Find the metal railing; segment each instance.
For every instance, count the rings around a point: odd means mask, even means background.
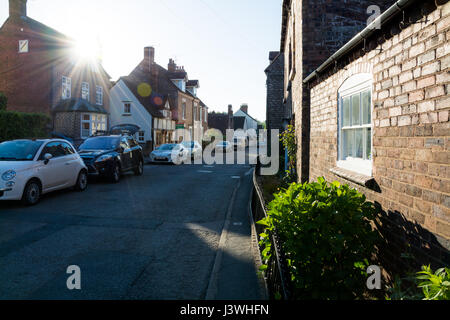
[[[264,272],[264,278],[270,299],[290,300],[291,296],[289,274],[286,261],[276,232],[274,232],[270,235],[271,243],[271,248],[272,252],[271,257],[267,263],[268,267]],[[257,235],[265,232],[264,226],[256,223],[267,216],[266,206],[260,189],[256,180],[256,171],[255,169],[253,179],[253,188],[251,206],[253,220],[255,223],[255,227]],[[265,249],[260,246],[259,247],[260,254]]]

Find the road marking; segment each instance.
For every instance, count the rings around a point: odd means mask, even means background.
[[[213,171],[199,170],[197,171],[200,173],[213,173]]]
[[[235,179],[240,179],[240,176],[233,176],[230,178]]]
[[[244,224],[241,222],[234,222],[233,225],[236,226],[241,226]]]
[[[213,168],[216,166],[210,165],[204,165],[204,168]]]

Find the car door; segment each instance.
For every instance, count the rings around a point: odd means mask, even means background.
[[[64,157],[66,161],[65,164],[67,172],[67,179],[66,184],[69,185],[74,185],[76,182],[78,178],[79,170],[79,161],[78,156],[75,151],[68,143],[62,142],[61,145],[65,153],[65,157]]]
[[[120,143],[121,151],[122,149],[121,160],[122,170],[125,171],[130,169],[132,165],[132,151],[129,145],[126,137],[122,137]]]
[[[62,142],[49,142],[43,149],[39,158],[40,164],[38,170],[42,183],[44,192],[59,188],[61,186],[67,183],[69,175],[66,164],[67,160],[64,148],[62,146]],[[45,154],[51,154],[52,158],[46,163],[45,158]]]
[[[128,137],[127,140],[129,146],[131,150],[131,158],[130,165],[133,167],[137,167],[140,158],[139,149],[140,149],[137,143],[132,137]]]

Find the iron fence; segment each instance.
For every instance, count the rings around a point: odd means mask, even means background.
[[[274,299],[288,300],[291,299],[291,294],[289,276],[286,260],[281,247],[279,239],[275,231],[270,235],[271,243],[271,257],[267,263],[268,267],[264,272],[264,278],[268,290],[269,298]],[[251,206],[253,221],[256,222],[266,217],[268,215],[262,193],[257,183],[255,174],[254,173],[253,182],[253,189]],[[265,231],[264,225],[256,224],[255,225],[256,232],[258,236]],[[265,249],[260,246],[259,247],[260,254]]]

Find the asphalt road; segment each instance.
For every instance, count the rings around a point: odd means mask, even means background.
[[[82,193],[67,190],[46,195],[36,207],[24,207],[18,202],[0,202],[0,299],[203,299],[207,297],[221,299],[257,299],[261,298],[250,245],[250,228],[248,220],[248,202],[251,185],[251,167],[247,165],[217,165],[213,166],[195,165],[172,166],[168,165],[148,165],[140,178],[128,173],[118,185],[99,180],[91,180],[87,190]],[[69,275],[66,271],[69,265],[78,265],[81,270],[81,290],[68,290],[66,282]],[[230,222],[224,249],[217,260],[219,244],[227,216]]]

